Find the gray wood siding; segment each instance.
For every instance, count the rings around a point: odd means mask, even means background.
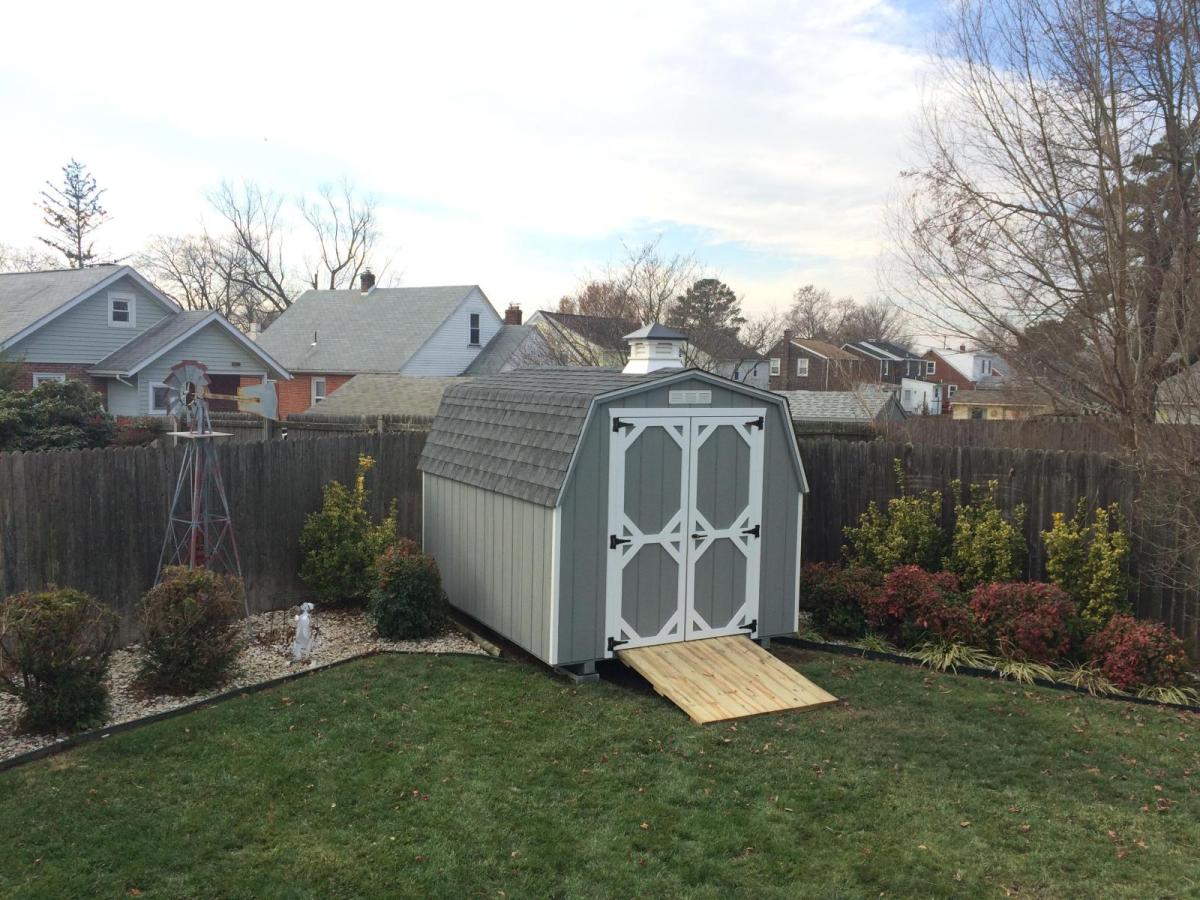
[[[551,664],[551,629],[553,509],[428,474],[424,475],[424,547],[437,560],[450,604],[507,637],[543,661]]]
[[[792,462],[790,422],[778,407],[754,395],[695,379],[652,388],[617,401],[599,405],[582,436],[575,467],[564,489],[561,506],[562,534],[558,630],[559,662],[565,665],[604,657],[607,532],[607,486],[610,408],[669,408],[669,390],[712,390],[712,403],[702,406],[671,406],[680,412],[713,408],[767,407],[764,471],[763,528],[760,585],[759,635],[764,637],[792,633],[798,598],[796,593],[797,499],[801,484]]]
[[[433,334],[403,367],[402,373],[406,375],[447,376],[460,375],[497,333],[502,325],[502,320],[483,294],[477,289],[469,294],[458,308]],[[472,312],[480,315],[480,340],[478,345],[469,344],[469,323]]]
[[[51,362],[85,364],[99,361],[172,313],[127,276],[82,302],[13,346],[9,355],[31,362]],[[135,328],[113,327],[108,324],[108,296],[110,291],[135,295]]]

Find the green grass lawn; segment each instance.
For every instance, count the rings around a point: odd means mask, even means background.
[[[529,665],[463,657],[382,656],[132,732],[0,775],[0,893],[6,896],[341,897],[370,895],[534,897],[731,896],[1198,896],[1200,890],[1200,717],[860,660],[784,651],[784,657],[847,703],[823,710],[700,728],[638,683],[570,686]]]

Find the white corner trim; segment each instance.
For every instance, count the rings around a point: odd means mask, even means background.
[[[549,621],[549,656],[548,663],[553,666],[559,664],[559,636],[558,631],[560,619],[560,568],[562,557],[561,547],[562,541],[562,515],[560,506],[555,506],[552,510],[552,530],[550,574],[551,578]]]
[[[799,624],[800,596],[800,589],[802,562],[802,538],[804,494],[802,490],[798,495],[797,530],[796,547],[794,601],[795,605],[793,632],[797,631]]]

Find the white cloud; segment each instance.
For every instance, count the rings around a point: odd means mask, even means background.
[[[645,222],[675,223],[776,257],[770,276],[756,268],[754,252],[722,271],[732,280],[741,277],[750,307],[783,302],[797,279],[822,280],[837,293],[873,291],[881,206],[895,179],[924,57],[890,38],[904,27],[904,15],[886,3],[856,0],[779,3],[434,4],[312,3],[264,4],[220,0],[199,6],[117,2],[96,18],[94,3],[78,7],[86,28],[61,28],[76,12],[74,3],[6,9],[6,53],[0,64],[0,94],[8,111],[6,164],[0,172],[0,240],[17,243],[38,226],[32,200],[38,187],[72,153],[85,160],[109,188],[109,242],[132,250],[148,233],[186,228],[203,212],[201,193],[224,177],[251,177],[290,192],[349,175],[361,186],[410,204],[385,211],[406,281],[480,281],[496,301],[532,296],[544,303],[573,285],[581,261],[537,251],[537,235],[585,241],[620,235]]]

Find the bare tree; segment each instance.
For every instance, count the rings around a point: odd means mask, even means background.
[[[321,187],[316,200],[300,199],[297,204],[302,217],[310,225],[317,244],[316,251],[306,264],[306,280],[312,288],[334,290],[352,287],[360,272],[372,264],[371,256],[379,237],[374,198],[369,196],[358,198],[350,181],[343,181],[336,189],[326,186]],[[376,276],[381,273],[384,265],[374,265]]]
[[[0,244],[0,272],[31,272],[56,268],[61,264],[58,257],[40,250],[35,247],[21,247],[5,244]]]
[[[297,283],[285,263],[284,250],[285,228],[281,220],[282,198],[273,192],[262,189],[253,182],[244,181],[238,189],[226,181],[207,198],[229,228],[229,239],[236,248],[240,267],[231,273],[232,281],[252,299],[252,305],[269,313],[276,314],[288,308],[296,292]]]
[[[1166,533],[1180,560],[1200,559],[1200,446],[1193,426],[1158,426],[1167,384],[1174,413],[1187,420],[1200,403],[1191,369],[1200,359],[1200,188],[1197,183],[1197,157],[1200,146],[1200,11],[1193,0],[969,0],[959,7],[942,47],[939,80],[921,124],[921,165],[905,175],[906,190],[891,219],[899,258],[890,278],[925,321],[945,331],[980,333],[1029,377],[1064,404],[1096,412],[1112,422],[1130,461],[1140,469],[1139,520],[1144,547]],[[1195,584],[1195,566],[1186,575]]]
[[[251,322],[263,322],[269,318],[269,310],[261,309],[261,296],[248,286],[245,274],[247,268],[245,255],[241,247],[227,237],[213,237],[207,233],[185,236],[159,236],[152,238],[146,248],[137,258],[137,266],[185,308],[216,310],[240,327],[247,328]]]
[[[911,340],[906,317],[902,309],[886,298],[877,297],[860,304],[853,303],[842,311],[841,320],[833,336],[835,344],[872,339],[880,339],[907,346]]]
[[[662,236],[634,246],[624,245],[624,258],[608,271],[608,279],[619,293],[627,297],[634,317],[644,324],[665,321],[676,298],[685,292],[688,286],[700,276],[700,268],[693,254],[665,255],[661,249]]]
[[[583,281],[577,291],[573,294],[563,295],[558,304],[558,311],[562,313],[615,318],[638,319],[637,311],[632,297],[613,281],[591,278]]]
[[[900,261],[897,280],[911,306],[937,328],[983,332],[1062,399],[1115,415],[1126,446],[1136,446],[1144,426],[1155,420],[1158,385],[1200,359],[1200,305],[1197,293],[1199,207],[1196,177],[1200,93],[1197,89],[1197,5],[1187,0],[987,0],[962,4],[942,50],[941,77],[922,124],[922,166],[907,174],[907,191],[893,219]],[[1049,353],[1039,331],[1071,336]]]
[[[72,158],[62,169],[63,180],[60,186],[46,181],[47,190],[41,192],[39,206],[43,215],[43,223],[53,231],[52,237],[38,237],[39,241],[63,254],[71,268],[82,268],[94,262],[96,255],[90,235],[110,218],[100,201],[106,189],[99,188],[96,180],[83,164]]]
[[[786,325],[786,315],[774,307],[759,313],[751,313],[739,331],[740,340],[749,347],[761,353],[773,347],[782,337]]]

